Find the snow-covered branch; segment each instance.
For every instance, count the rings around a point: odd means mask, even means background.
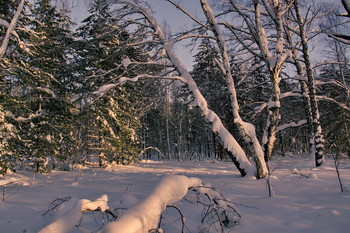
[[[301,120],[297,122],[293,122],[281,125],[278,126],[278,131],[282,131],[288,128],[295,127],[297,127],[302,126],[307,124],[307,120],[303,119],[304,120]]]
[[[42,115],[42,111],[38,111],[34,113],[30,113],[28,117],[16,117],[12,112],[7,110],[6,113],[6,117],[12,118],[14,120],[20,122],[29,121]]]
[[[238,111],[239,107],[233,76],[231,70],[231,66],[229,57],[228,52],[228,48],[222,32],[217,21],[213,12],[210,6],[206,0],[200,0],[203,12],[206,17],[211,30],[215,37],[216,42],[221,54],[222,59],[221,61],[217,60],[216,62],[219,66],[222,71],[225,78],[226,84],[230,98],[231,102],[231,106],[233,114],[234,120],[239,129],[241,134],[246,142],[252,145],[253,156],[256,162],[257,170],[257,177],[264,177],[267,173],[267,169],[265,161],[264,163],[263,151],[258,141],[256,136],[255,127],[249,123],[242,120]]]
[[[93,202],[89,200],[85,199],[77,200],[78,199],[70,200],[70,202],[73,202],[71,206],[63,209],[56,217],[56,219],[50,224],[41,229],[38,233],[69,233],[79,222],[82,217],[84,211],[94,211],[96,210],[104,212],[108,209],[108,196],[104,194]]]
[[[350,111],[350,107],[345,104],[339,102],[332,98],[325,96],[317,96],[315,97],[319,100],[323,100],[331,102],[337,104],[337,105],[345,110]]]
[[[300,92],[296,92],[293,91],[289,92],[281,93],[280,99],[281,97],[281,99],[289,97],[303,97],[303,96]]]
[[[226,199],[219,190],[209,184],[203,185],[202,179],[195,177],[189,177],[181,175],[168,175],[163,177],[153,190],[144,200],[140,201],[129,195],[125,196],[121,196],[114,209],[109,209],[108,200],[108,196],[105,194],[93,201],[68,197],[57,199],[50,204],[48,209],[42,216],[49,214],[55,218],[51,223],[41,229],[39,233],[69,233],[74,227],[78,227],[85,232],[91,232],[91,230],[84,227],[82,219],[85,212],[102,212],[112,217],[97,233],[137,233],[164,232],[159,228],[162,220],[162,216],[167,208],[172,207],[176,209],[180,213],[182,221],[182,228],[185,228],[185,220],[186,216],[182,214],[181,209],[173,205],[184,198],[190,190],[196,193],[196,200],[187,202],[188,203],[196,204],[203,207],[200,227],[202,233],[206,228],[207,232],[211,232],[210,228],[217,229],[221,228],[221,232],[225,232],[240,223],[241,215],[235,207],[233,202]]]
[[[198,178],[175,175],[170,175],[163,178],[153,191],[146,199],[127,210],[117,221],[106,224],[99,233],[148,233],[152,229],[157,229],[161,214],[165,210],[168,205],[171,205],[180,200],[187,194],[189,188],[198,187],[202,186],[202,180]]]
[[[144,74],[140,74],[133,77],[129,77],[123,76],[118,78],[118,80],[114,83],[107,84],[99,87],[100,88],[91,94],[93,94],[98,96],[102,96],[109,91],[113,89],[117,86],[122,85],[127,82],[136,82],[143,78],[150,79],[163,79],[178,80],[183,82],[186,83],[186,81],[183,77],[179,76],[172,76],[152,75]]]
[[[315,81],[316,85],[334,85],[349,91],[349,87],[338,81],[334,79],[329,79],[331,80],[325,81],[317,80]]]
[[[341,65],[345,65],[349,66],[349,64],[348,63],[333,61],[328,60],[324,61],[317,63],[312,66],[312,69],[314,69],[324,66],[332,64]]]
[[[295,91],[285,92],[280,94],[280,99],[282,99],[290,97],[301,97],[302,99],[303,95],[297,90],[293,90]],[[271,99],[269,102],[265,102],[259,105],[254,108],[255,113],[254,115],[261,113],[264,108],[265,110],[266,106],[267,108],[270,102],[271,104]]]
[[[6,51],[10,38],[11,34],[13,34],[13,31],[16,24],[23,9],[24,5],[24,0],[21,0],[21,1],[18,6],[16,12],[13,17],[10,23],[11,24],[8,24],[7,30],[4,38],[0,47],[0,59],[3,57]],[[2,20],[2,21],[4,25],[4,20]]]

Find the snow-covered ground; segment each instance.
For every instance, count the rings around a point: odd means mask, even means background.
[[[260,232],[274,232],[293,233],[297,232],[320,233],[343,233],[350,232],[350,191],[341,192],[332,160],[330,158],[322,168],[314,168],[311,160],[305,159],[287,158],[289,159],[276,159],[271,166],[274,170],[271,179],[275,197],[269,198],[266,180],[258,180],[251,178],[241,178],[231,162],[214,162],[210,161],[184,162],[165,161],[161,162],[147,161],[131,166],[121,166],[103,170],[91,166],[67,172],[58,171],[48,174],[35,174],[22,172],[0,178],[0,186],[2,193],[0,203],[0,233],[8,233],[37,232],[49,224],[60,215],[61,209],[79,199],[96,200],[104,194],[108,195],[108,204],[110,208],[123,208],[146,198],[163,177],[170,174],[177,174],[201,178],[204,183],[209,183],[220,191],[224,197],[235,203],[241,215],[241,222],[233,228],[232,232],[243,233]],[[202,211],[202,206],[196,203],[196,196],[190,193],[186,198],[174,204],[180,209],[186,220],[185,232],[199,232],[200,218]],[[97,212],[84,212],[83,216],[71,232],[96,232],[108,221],[107,216]],[[167,233],[181,232],[180,213],[174,208],[168,208],[163,216],[161,228]],[[340,172],[343,184],[350,190],[350,164],[343,163]],[[44,216],[41,215],[48,209],[51,202],[57,199],[62,199],[68,197],[73,197],[55,210],[55,216],[51,212]],[[210,232],[220,232],[212,227]],[[6,186],[4,191],[4,185],[8,182],[14,182]]]

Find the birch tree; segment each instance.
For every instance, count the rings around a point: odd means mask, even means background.
[[[280,110],[280,102],[281,94],[280,85],[282,68],[288,58],[290,57],[291,53],[290,49],[284,47],[285,37],[283,32],[284,26],[284,16],[290,6],[279,0],[275,1],[269,0],[252,0],[253,9],[248,8],[238,4],[237,1],[230,0],[230,11],[236,13],[243,21],[245,26],[243,29],[239,26],[232,23],[225,23],[232,33],[241,43],[243,47],[249,51],[252,55],[260,58],[260,60],[264,62],[269,72],[270,78],[272,85],[272,92],[271,97],[267,105],[268,111],[268,117],[262,141],[265,159],[267,162],[270,159],[275,145],[278,128],[281,119]],[[265,27],[268,25],[272,26],[273,31],[268,33]],[[264,24],[262,20],[269,20],[270,24]],[[239,37],[240,33],[244,35],[244,37]],[[266,11],[262,12],[262,7]],[[246,40],[249,36],[250,40]]]
[[[239,113],[239,107],[236,90],[233,77],[231,70],[232,70],[228,53],[228,49],[220,28],[212,10],[210,6],[206,0],[201,0],[201,6],[208,23],[210,29],[214,36],[217,45],[221,54],[221,61],[217,60],[226,80],[226,84],[231,103],[231,107],[235,124],[239,127],[240,133],[248,144],[249,145],[258,170],[259,177],[263,177],[266,175],[267,171],[266,163],[265,163],[263,151],[258,140],[256,136],[255,127],[251,124],[243,121]]]
[[[298,75],[306,78],[301,81],[301,86],[303,93],[305,104],[306,109],[307,119],[309,123],[310,145],[310,151],[312,156],[314,156],[316,166],[320,166],[323,162],[324,146],[324,142],[321,123],[320,122],[320,116],[317,98],[316,93],[316,88],[315,79],[311,63],[311,59],[309,45],[309,36],[307,33],[307,26],[318,16],[312,15],[313,19],[308,19],[303,17],[301,12],[300,5],[298,0],[291,1],[293,4],[293,13],[295,25],[293,32],[297,35],[300,46],[301,55],[303,59],[301,62],[298,58],[298,53],[296,49],[293,50],[293,55],[294,63],[296,67]],[[291,43],[291,39],[289,39],[290,44]]]
[[[322,54],[326,59],[331,61],[322,66],[317,73],[317,79],[318,95],[323,95],[320,99],[320,109],[323,125],[323,131],[326,139],[325,142],[325,147],[331,150],[336,150],[335,153],[344,152],[350,155],[350,144],[349,121],[350,113],[349,109],[350,103],[350,88],[349,69],[350,69],[348,56],[350,48],[348,44],[343,41],[330,36],[321,42],[325,49]],[[340,13],[338,13],[344,9],[338,9],[336,8],[323,17],[320,24],[321,28],[325,30],[328,35],[339,35],[345,32],[349,29],[349,24],[343,21],[343,17],[339,17]],[[334,9],[330,3],[325,10],[329,8]],[[343,5],[347,1],[342,1]]]

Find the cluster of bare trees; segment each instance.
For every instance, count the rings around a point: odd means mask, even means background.
[[[166,0],[193,21],[193,28],[174,35],[166,35],[164,31],[153,15],[150,6],[140,1],[110,1],[111,4],[116,4],[115,16],[118,20],[118,25],[137,37],[138,42],[133,42],[133,46],[142,47],[144,52],[153,54],[151,64],[157,63],[168,67],[159,73],[140,75],[133,77],[120,77],[119,85],[125,81],[136,81],[142,78],[160,78],[177,79],[186,84],[193,96],[192,104],[200,108],[204,117],[210,124],[213,131],[218,135],[230,157],[243,176],[253,171],[257,177],[264,177],[268,172],[267,163],[271,157],[279,130],[307,124],[309,129],[310,151],[314,156],[316,166],[320,166],[323,162],[324,152],[324,141],[316,92],[315,69],[311,56],[311,49],[312,39],[322,34],[318,25],[320,18],[329,13],[320,9],[315,3],[295,0],[285,1],[280,0],[222,1],[211,4],[205,0],[200,0],[203,15],[200,19],[191,14],[174,1]],[[216,113],[209,109],[207,103],[190,73],[174,51],[175,44],[186,39],[200,40],[208,37],[220,54],[215,60],[226,81],[227,93],[230,97],[231,104],[232,120],[239,129],[240,135],[248,146],[243,148],[234,137],[224,126]],[[262,140],[258,139],[254,123],[242,119],[240,112],[240,104],[237,97],[235,67],[232,61],[233,57],[248,62],[252,59],[259,58],[259,65],[264,66],[268,72],[271,88],[271,93],[269,101],[258,108],[267,110],[267,117]],[[305,115],[295,122],[285,122],[281,116],[281,99],[298,96],[303,99]],[[293,70],[293,74],[289,76],[290,82],[299,83],[298,89],[281,93],[281,81],[286,68]],[[349,111],[345,103],[344,108]]]

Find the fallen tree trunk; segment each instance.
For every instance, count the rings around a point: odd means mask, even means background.
[[[202,186],[202,180],[198,178],[191,178],[184,176],[174,175],[170,175],[163,178],[150,195],[143,201],[126,211],[117,221],[106,224],[106,226],[98,233],[148,233],[152,229],[157,229],[159,220],[161,215],[168,205],[170,205],[182,199],[187,193],[189,188]]]

